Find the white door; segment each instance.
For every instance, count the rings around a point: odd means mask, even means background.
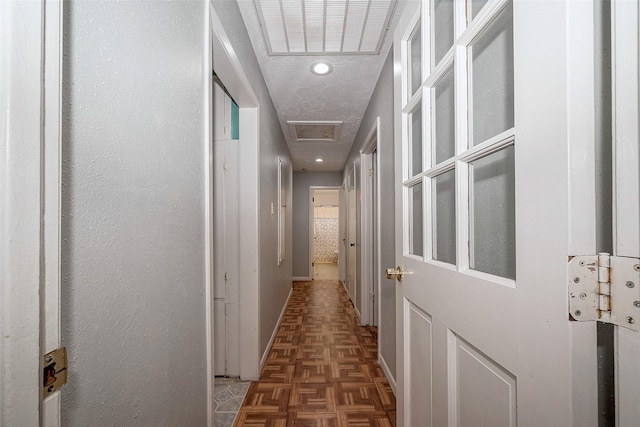
[[[640,154],[640,138],[638,116],[640,111],[638,93],[640,75],[638,65],[640,8],[637,2],[616,0],[612,2],[612,55],[613,127],[614,160],[613,166],[614,204],[614,256],[640,258]],[[640,333],[623,327],[616,327],[616,422],[619,427],[637,425],[640,421]],[[635,281],[636,286],[640,286],[640,271]]]
[[[577,354],[587,349],[594,329],[582,335],[583,326],[567,319],[567,261],[571,243],[570,224],[576,219],[594,214],[570,211],[568,58],[574,48],[567,41],[571,5],[566,2],[425,0],[408,4],[394,38],[395,80],[396,174],[396,262],[404,270],[402,280],[397,280],[398,325],[398,426],[547,426],[596,425],[597,416],[581,421],[578,408],[595,404],[594,390],[576,387],[576,376],[583,384],[597,372],[576,372]]]
[[[348,218],[347,234],[348,252],[348,256],[347,289],[351,300],[357,311],[356,286],[357,264],[356,258],[357,238],[357,220],[356,179],[356,169],[354,165],[347,178]]]

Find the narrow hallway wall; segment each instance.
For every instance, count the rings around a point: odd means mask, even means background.
[[[62,391],[62,426],[134,425],[205,425],[207,418],[205,307],[205,155],[204,77],[203,72],[206,5],[195,1],[141,2],[65,1],[64,36],[62,174],[62,339],[69,352],[69,379]]]
[[[274,107],[236,0],[215,0],[210,3],[220,18],[225,31],[260,103],[259,114],[260,145],[259,162],[259,227],[260,233],[258,242],[260,255],[259,270],[259,325],[254,326],[259,329],[259,344],[260,358],[265,353],[291,289],[292,258],[291,253],[291,236],[292,212],[291,208],[292,186],[291,157]],[[277,213],[278,173],[278,158],[283,160],[285,172],[283,176],[284,204],[289,207],[286,211],[286,249],[284,261],[278,266],[277,259],[278,225],[277,215],[271,215],[271,203]],[[244,179],[240,170],[240,180]],[[240,137],[242,143],[242,133]]]
[[[367,137],[377,118],[380,117],[380,139],[377,146],[380,167],[378,171],[380,187],[379,191],[381,195],[394,194],[394,155],[393,146],[394,138],[393,103],[393,56],[391,51],[388,55],[373,94],[362,121],[352,149],[345,165],[352,165],[354,161],[359,162],[361,148],[366,142]],[[382,274],[380,299],[381,307],[379,329],[381,348],[380,354],[394,377],[396,373],[395,324],[396,317],[395,302],[395,282],[384,279]],[[395,242],[395,216],[393,203],[385,203],[384,195],[381,199],[381,208],[379,220],[381,224],[379,242]],[[381,244],[381,251],[379,266],[381,270],[395,265],[395,251],[394,244]],[[361,252],[358,248],[358,265],[360,265]]]

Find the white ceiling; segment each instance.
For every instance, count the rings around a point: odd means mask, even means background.
[[[401,11],[402,0],[396,6],[393,0],[237,0],[266,82],[279,117],[280,123],[293,159],[293,171],[342,171],[392,42],[392,29]],[[336,127],[335,138],[318,142],[306,140],[296,141],[295,127],[288,122],[342,122]],[[311,64],[323,59],[333,66],[333,71],[324,77],[311,73]],[[330,41],[340,37],[341,52],[325,52],[337,49],[337,44]],[[319,32],[321,27],[324,34],[324,48],[320,49]],[[375,44],[379,53],[365,53]],[[315,158],[324,158],[322,163],[315,162]],[[371,28],[376,28],[377,36]],[[275,50],[271,55],[269,49]]]

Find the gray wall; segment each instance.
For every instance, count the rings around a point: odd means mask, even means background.
[[[204,106],[203,69],[205,3],[193,1],[157,2],[98,2],[77,1],[65,3],[64,33],[62,208],[62,342],[69,350],[69,381],[62,392],[63,424],[67,426],[136,425],[205,425],[207,413],[205,325]]]
[[[384,195],[394,194],[394,162],[393,139],[394,132],[393,117],[393,55],[390,51],[381,73],[374,92],[362,121],[353,147],[346,162],[347,168],[357,161],[359,166],[360,151],[377,117],[381,118],[380,129],[380,138],[377,149],[380,162],[379,176],[381,200],[381,210],[380,215],[381,229],[380,242],[395,242],[394,206]],[[381,283],[381,308],[379,328],[379,334],[381,346],[381,356],[385,361],[395,378],[396,371],[395,324],[396,317],[395,304],[395,281],[383,279]],[[381,244],[381,255],[379,266],[381,270],[395,265],[395,249],[393,244]],[[360,266],[360,249],[358,249],[357,259]],[[362,285],[358,281],[359,293]]]
[[[291,288],[291,248],[292,243],[291,236],[292,210],[287,208],[287,241],[285,247],[285,261],[277,266],[277,215],[271,215],[271,202],[277,208],[277,178],[278,156],[284,159],[288,172],[283,176],[287,206],[291,206],[292,184],[290,156],[277,115],[263,77],[236,0],[216,0],[211,3],[223,24],[226,33],[260,103],[259,134],[260,142],[259,202],[260,254],[259,277],[260,283],[259,320],[260,354],[264,353],[275,328]]]
[[[309,216],[309,195],[310,187],[315,186],[333,186],[340,187],[342,179],[340,172],[293,172],[293,236],[296,236],[293,240],[293,277],[313,277],[313,272],[309,271],[310,267],[309,252],[309,235],[310,231]]]

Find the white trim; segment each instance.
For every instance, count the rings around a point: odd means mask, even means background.
[[[0,212],[0,229],[2,233],[0,242],[0,334],[2,341],[0,348],[0,425],[39,425],[41,421],[41,352],[43,344],[41,340],[41,317],[44,267],[42,263],[45,252],[43,245],[43,202],[42,197],[44,173],[43,163],[44,149],[43,139],[44,47],[43,19],[45,15],[45,2],[0,2],[0,61],[3,77],[0,82],[0,198],[2,205]]]
[[[312,277],[292,277],[292,281],[312,281]]]
[[[383,356],[379,353],[378,362],[393,392],[394,396],[397,395],[397,384],[395,379],[391,373],[391,372],[387,363]]]
[[[264,352],[260,360],[260,370],[262,370],[270,352],[283,318],[288,306],[289,301],[292,295],[293,287],[292,287],[285,302],[268,343]]]
[[[277,210],[276,214],[277,222],[277,265],[280,266],[284,260],[285,252],[286,251],[285,244],[286,239],[283,239],[283,217],[282,215],[283,199],[282,195],[283,191],[283,160],[279,155],[277,158]],[[286,224],[284,224],[285,228],[286,230]]]
[[[640,171],[638,167],[640,161],[639,92],[640,59],[639,54],[640,30],[640,7],[636,1],[613,0],[611,4],[612,98],[612,129],[613,133],[612,148],[613,163],[612,167],[613,215],[613,249],[616,256],[640,257],[640,183]],[[640,350],[640,333],[616,326],[615,337],[615,367],[616,425],[620,427],[637,424],[640,414],[640,397],[637,391],[640,380],[640,366],[637,361]]]
[[[638,169],[640,158],[638,147],[640,139],[640,128],[637,123],[640,112],[638,97],[639,85],[638,78],[640,71],[638,48],[639,40],[638,28],[640,24],[640,8],[637,2],[617,0],[611,2],[612,10],[612,87],[613,175],[613,230],[614,252],[616,256],[637,257],[640,253],[640,201],[637,195],[640,176]]]
[[[240,268],[239,284],[240,288],[240,375],[243,380],[255,379],[259,378],[259,362],[260,358],[259,343],[259,330],[260,308],[259,302],[260,288],[260,270],[259,201],[259,108],[244,108],[240,107],[240,134],[239,157],[245,167],[243,171],[244,176],[239,182],[239,190],[240,234],[239,238]]]
[[[41,354],[45,354],[61,346],[61,311],[60,280],[61,244],[61,139],[62,117],[63,13],[63,2],[59,0],[45,1],[45,24],[44,115],[44,180],[43,184],[44,208],[43,221],[44,231],[44,263],[45,271],[42,302],[44,306],[44,312],[41,321]],[[42,425],[48,427],[58,427],[61,422],[61,404],[60,393],[57,392],[42,401]]]
[[[204,145],[205,181],[204,185],[205,193],[204,197],[205,205],[205,303],[207,378],[207,425],[213,427],[215,423],[215,341],[214,336],[215,332],[214,297],[214,262],[213,253],[215,245],[214,238],[214,212],[213,177],[214,173],[213,156],[213,119],[212,114],[213,90],[211,70],[213,57],[212,46],[213,33],[211,27],[211,18],[206,12],[209,6],[206,2],[203,2],[204,14],[204,43],[205,51],[203,57],[203,81],[204,97],[203,101],[204,125]]]
[[[374,315],[370,301],[370,294],[374,293],[380,314],[379,299],[381,278],[378,273],[378,285],[374,290],[374,271],[375,257],[380,258],[379,241],[377,247],[373,248],[373,228],[376,227],[376,234],[380,235],[379,222],[373,225],[373,213],[371,209],[373,194],[373,188],[369,172],[373,168],[372,155],[377,148],[380,135],[380,117],[377,117],[365,140],[364,144],[360,152],[361,166],[360,170],[361,188],[361,214],[360,218],[361,252],[361,269],[360,273],[362,289],[361,297],[362,311],[362,324],[374,324]],[[377,173],[374,178],[377,182],[377,204],[374,208],[378,219],[380,218],[379,200],[379,161],[375,169]],[[380,347],[380,339],[377,346]]]
[[[568,25],[567,38],[567,119],[569,203],[568,251],[568,255],[580,255],[586,253],[597,253],[596,244],[596,205],[595,102],[596,98],[594,70],[595,58],[595,0],[578,2],[567,2]],[[572,406],[573,426],[586,426],[598,423],[598,381],[595,374],[598,370],[597,355],[597,335],[595,323],[573,322],[571,334],[572,345],[575,349],[571,355],[573,408]]]

